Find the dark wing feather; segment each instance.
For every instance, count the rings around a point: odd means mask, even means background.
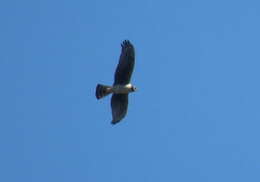
[[[128,104],[128,94],[113,94],[111,99],[111,103],[112,115],[113,119],[111,123],[114,124],[118,123],[118,122],[124,118],[127,112]]]
[[[114,77],[114,85],[121,84],[126,84],[130,83],[131,76],[134,68],[135,60],[135,53],[133,45],[127,40],[126,40],[121,44],[122,48],[121,53],[118,65],[117,66]]]

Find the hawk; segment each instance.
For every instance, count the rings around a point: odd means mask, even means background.
[[[122,48],[120,58],[114,76],[114,82],[112,86],[97,84],[96,89],[96,99],[100,99],[110,94],[113,94],[111,98],[112,119],[111,124],[115,124],[122,120],[125,116],[127,112],[128,104],[128,94],[136,91],[136,87],[131,84],[130,82],[132,73],[134,68],[135,60],[135,54],[134,47],[130,42],[129,40],[124,40],[121,45]]]

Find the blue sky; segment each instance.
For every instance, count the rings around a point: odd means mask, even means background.
[[[260,2],[255,0],[241,1],[230,0],[208,1],[204,0],[164,1],[113,1],[51,1],[13,0],[0,2],[0,19],[1,23],[0,46],[1,51],[0,58],[0,107],[1,111],[0,120],[0,181],[11,182],[55,182],[59,181],[68,182],[74,181],[81,182],[144,182],[170,181],[187,182],[193,181],[206,182],[242,182],[246,181],[255,182],[260,181],[260,148],[259,143],[260,113],[259,56],[260,38]],[[136,47],[136,65],[132,80],[139,90],[130,96],[128,115],[122,122],[115,126],[111,125],[110,97],[97,101],[94,95],[96,83],[111,84],[120,53],[120,42],[128,38]]]

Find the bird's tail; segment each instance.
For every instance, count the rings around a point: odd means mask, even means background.
[[[100,84],[97,84],[96,89],[96,98],[99,99],[100,99],[110,94],[111,92],[112,94],[112,88],[113,87]]]

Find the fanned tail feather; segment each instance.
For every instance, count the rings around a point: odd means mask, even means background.
[[[112,94],[112,88],[109,86],[104,85],[100,84],[97,84],[96,89],[96,98],[99,99],[100,99],[110,94],[111,92]]]

